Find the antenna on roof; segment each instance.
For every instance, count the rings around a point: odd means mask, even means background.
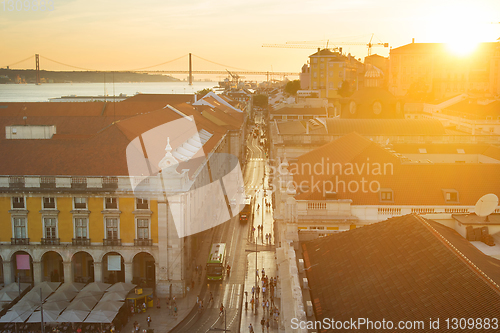
[[[478,216],[482,217],[486,217],[486,221],[488,216],[489,215],[494,212],[494,211],[498,205],[499,201],[498,197],[494,194],[489,193],[483,196],[478,200],[475,206],[475,214]]]

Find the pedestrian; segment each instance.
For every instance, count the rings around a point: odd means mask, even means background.
[[[269,333],[269,328],[270,326],[269,319],[267,319],[266,324],[267,329],[267,333]]]
[[[174,316],[177,320],[177,314],[178,310],[177,305],[174,305]]]
[[[269,308],[270,303],[269,305],[269,300],[266,300],[266,306],[268,314],[270,309]]]
[[[251,304],[251,308],[253,312],[254,306],[254,301],[255,303],[254,297],[252,297],[250,302]]]
[[[260,286],[257,286],[257,298],[259,296],[260,292]]]
[[[148,314],[147,321],[148,328],[150,328],[151,322],[151,316],[149,315]]]
[[[252,297],[254,295],[255,291],[255,286],[252,286],[251,293],[252,291]]]
[[[261,323],[260,321],[262,328],[262,333],[264,333],[265,323],[265,319],[264,316],[261,320]]]
[[[252,333],[254,333],[254,330],[252,325],[251,322],[249,326],[248,329],[249,327],[249,332]]]
[[[265,311],[266,301],[265,303],[264,298],[262,302],[262,307],[263,315],[265,315]]]
[[[265,286],[264,285],[262,289],[263,295],[264,298],[266,295],[266,290],[267,290]]]
[[[268,236],[267,232],[265,236],[266,240],[266,243],[268,243]]]
[[[265,270],[263,267],[262,269],[262,274],[263,278],[265,274]]]

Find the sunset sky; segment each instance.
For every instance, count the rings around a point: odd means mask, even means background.
[[[194,69],[227,69],[235,68],[264,71],[298,71],[314,50],[296,49],[262,48],[263,43],[284,43],[288,41],[317,41],[321,45],[334,42],[368,42],[374,32],[373,42],[387,42],[394,48],[410,43],[413,37],[418,42],[452,42],[460,48],[473,42],[496,41],[500,36],[500,24],[492,24],[500,21],[500,0],[404,0],[256,0],[250,1],[230,0],[105,0],[53,0],[54,10],[50,12],[31,11],[9,12],[0,2],[0,67],[4,67],[37,53],[47,58],[78,67],[99,70],[121,70],[142,68],[180,57],[190,52],[195,55],[226,65],[219,66],[194,58]],[[366,47],[344,45],[343,50],[363,59],[367,54]],[[155,69],[187,69],[187,57],[179,60]],[[40,68],[52,70],[74,70],[68,67],[42,59]],[[13,68],[35,68],[32,60],[13,66]],[[372,51],[387,57],[389,49],[376,46]]]

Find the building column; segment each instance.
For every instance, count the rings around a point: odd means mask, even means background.
[[[32,262],[33,268],[33,275],[34,283],[36,284],[42,282],[42,272],[41,261],[34,261]]]
[[[9,261],[3,261],[3,274],[4,284],[5,286],[13,282],[12,275],[11,262]]]
[[[133,263],[131,262],[126,262],[124,263],[125,275],[125,282],[128,283],[132,283],[133,277]]]
[[[73,282],[74,280],[73,274],[72,263],[71,261],[67,262],[63,262],[63,267],[64,271],[63,274],[63,278],[64,282]]]
[[[102,282],[102,262],[94,262],[94,281],[97,282]]]

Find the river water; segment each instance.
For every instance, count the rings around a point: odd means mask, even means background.
[[[49,83],[39,85],[31,84],[0,84],[0,102],[47,102],[51,98],[73,95],[82,96],[96,96],[105,94],[110,96],[114,95],[125,94],[131,96],[137,93],[166,94],[191,94],[203,89],[217,86],[217,82],[194,82],[191,86],[186,82],[138,82],[136,83]]]

